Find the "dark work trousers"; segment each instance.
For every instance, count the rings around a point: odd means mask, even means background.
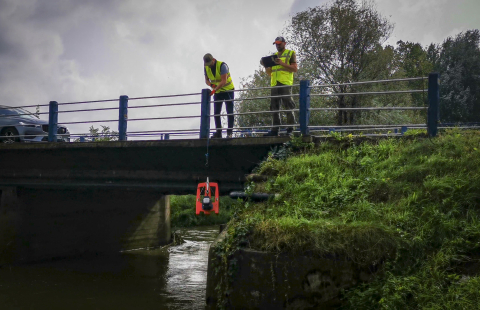
[[[270,111],[276,111],[280,110],[280,102],[283,102],[283,110],[290,110],[295,109],[295,103],[291,96],[276,98],[271,98]],[[278,96],[287,95],[291,95],[292,87],[276,87],[285,85],[278,82],[277,81],[277,85],[271,88],[271,96]],[[278,132],[281,123],[280,116],[280,112],[276,113],[272,113],[272,132]],[[285,112],[287,117],[287,124],[291,125],[295,124],[295,118],[293,112]],[[293,130],[293,127],[287,127],[288,132],[289,131]]]
[[[218,102],[214,102],[214,114],[217,115],[221,114],[222,106],[223,102],[225,102],[227,114],[234,114],[234,91],[226,91],[228,92],[214,93],[214,101],[220,101]],[[234,115],[227,115],[228,125],[227,134],[230,135],[232,134],[232,130],[234,123]],[[221,123],[221,116],[214,116],[215,123],[216,129],[217,127],[217,132],[221,133],[222,124]]]

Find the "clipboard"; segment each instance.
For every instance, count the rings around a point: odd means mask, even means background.
[[[278,58],[278,56],[274,54],[269,56],[263,57],[261,59],[264,66],[266,68],[272,67],[277,65],[274,60],[277,58]]]

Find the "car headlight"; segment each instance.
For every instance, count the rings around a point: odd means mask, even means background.
[[[20,121],[19,124],[25,127],[37,128],[41,128],[41,125],[31,124],[30,124]]]

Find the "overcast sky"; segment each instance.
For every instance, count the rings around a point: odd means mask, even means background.
[[[202,56],[209,52],[216,58],[228,64],[236,89],[240,88],[240,79],[249,77],[259,66],[259,58],[276,51],[272,43],[277,35],[281,35],[287,21],[296,13],[327,2],[323,0],[175,0],[0,0],[0,104],[15,106],[46,104],[50,101],[68,102],[119,98],[120,94],[137,97],[192,93],[199,93],[204,87]],[[438,43],[465,30],[480,28],[480,0],[376,0],[378,10],[396,26],[388,43],[393,44],[398,40],[418,42],[425,46],[432,42]],[[198,115],[201,107],[192,105],[183,107],[165,108],[133,109],[129,111],[129,118]],[[199,121],[195,119],[147,122],[129,122],[128,131],[142,130],[198,128]],[[115,111],[100,113],[60,113],[59,122],[117,119],[119,113]],[[199,101],[199,95],[184,98],[129,101],[129,106]],[[63,107],[59,110],[93,107],[116,107],[118,102]],[[73,133],[86,133],[89,125],[68,125]],[[117,131],[117,123],[102,123]],[[41,119],[49,119],[45,114]]]

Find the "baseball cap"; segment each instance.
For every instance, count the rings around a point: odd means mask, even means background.
[[[213,56],[209,53],[205,54],[203,58],[204,64],[206,66],[210,66],[212,64],[213,60]]]
[[[285,37],[277,37],[274,42],[273,44],[277,44],[279,43],[286,42],[284,38]]]

